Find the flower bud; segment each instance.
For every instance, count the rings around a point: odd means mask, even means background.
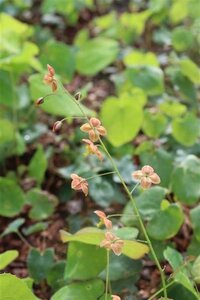
[[[56,121],[53,126],[52,131],[55,132],[59,131],[62,126],[62,122],[60,121]]]
[[[55,75],[55,71],[53,67],[48,64],[47,63],[47,68],[49,72],[49,74],[53,77]]]
[[[37,99],[35,104],[38,106],[44,103],[44,97],[41,97]]]

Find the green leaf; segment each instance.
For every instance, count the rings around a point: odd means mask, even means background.
[[[137,206],[138,210],[139,208],[140,213],[145,220],[150,220],[160,212],[161,205],[162,201],[165,197],[167,190],[163,188],[159,187],[151,187],[153,188],[144,191],[135,199]]]
[[[190,215],[193,229],[194,230],[194,234],[197,240],[200,241],[200,205],[198,205],[198,206],[194,208],[190,211]]]
[[[155,114],[153,114],[149,111],[146,110],[144,113],[144,118],[142,128],[145,134],[150,137],[153,138],[157,138],[165,131],[167,124],[167,120],[165,116],[161,113],[159,112]]]
[[[173,102],[168,100],[160,104],[159,107],[162,112],[168,116],[172,118],[175,118],[180,116],[186,112],[187,111],[187,107],[184,105],[178,102],[173,101]]]
[[[2,270],[14,260],[18,257],[19,253],[17,250],[7,250],[9,251],[5,251],[5,252],[0,254],[0,270]]]
[[[191,47],[193,43],[193,37],[191,33],[188,29],[186,29],[183,27],[178,27],[174,29],[172,33],[172,44],[175,49],[176,50],[182,52],[180,51],[184,51]]]
[[[87,228],[82,229],[73,235],[69,233],[62,230],[60,232],[62,241],[65,242],[76,241],[88,244],[96,245],[100,245],[100,244],[105,237],[105,232],[97,228],[89,227],[85,227]],[[148,253],[149,249],[147,246],[141,243],[134,241],[124,240],[124,245],[122,251],[123,254],[129,257],[134,259],[138,259],[142,257],[147,253]]]
[[[13,97],[15,93],[14,87],[11,82],[10,73],[5,71],[0,71],[0,82],[1,80],[0,89],[0,95],[1,95],[0,99],[0,103],[6,106],[11,107],[13,106],[14,97]],[[0,135],[1,137],[1,133]]]
[[[103,294],[104,290],[104,284],[102,280],[98,279],[94,279],[85,282],[77,283],[73,283],[62,288],[58,291],[52,296],[51,300],[72,300],[70,299],[77,300],[92,300],[97,299]]]
[[[153,238],[159,240],[163,240],[168,239],[176,235],[184,221],[184,216],[181,207],[177,204],[172,204],[169,206],[164,210],[162,210],[155,215],[149,222],[147,226],[147,230],[149,235]],[[164,224],[165,226],[162,225]]]
[[[133,86],[138,87],[144,90],[149,96],[153,96],[162,94],[164,89],[163,77],[163,73],[161,69],[156,67],[144,66],[146,67],[127,69],[126,73],[125,74],[127,79]]]
[[[177,118],[173,120],[172,125],[172,134],[173,136],[177,141],[185,146],[192,146],[196,141],[199,136],[200,132],[200,122],[198,118],[194,115],[192,113],[188,112],[184,117]]]
[[[0,119],[0,144],[1,144],[12,141],[15,139],[15,132],[13,124],[8,120],[6,119]]]
[[[41,145],[38,145],[38,148],[31,160],[29,165],[28,168],[30,176],[34,178],[38,183],[39,184],[41,184],[43,181],[48,164],[46,156],[44,151]]]
[[[198,67],[192,60],[188,59],[182,59],[180,62],[180,67],[182,74],[189,78],[193,83],[199,84],[200,82],[200,71]]]
[[[171,188],[173,193],[174,193],[178,200],[189,205],[194,204],[199,199],[200,195],[200,184],[199,186],[200,178],[200,159],[193,155],[188,155],[174,170],[172,174],[171,183]]]
[[[99,205],[103,207],[107,207],[110,206],[111,203],[115,201],[115,191],[111,183],[104,179],[100,177],[96,177],[90,182],[90,186],[89,193],[93,200]]]
[[[184,262],[181,254],[173,248],[167,247],[167,248],[164,252],[164,256],[167,261],[168,259],[168,261],[172,267],[174,272],[174,276],[173,276],[175,281],[181,284],[195,295],[196,295],[196,292],[193,286],[192,282],[189,277],[189,273],[185,267],[184,266]]]
[[[47,276],[47,282],[50,287],[51,285],[51,287],[54,291],[57,290],[65,285],[66,285],[66,280],[64,280],[64,272],[66,264],[66,262],[65,260],[61,260],[57,262],[49,269]]]
[[[42,105],[40,106],[44,111],[53,115],[66,117],[67,116],[82,116],[82,114],[77,106],[72,99],[71,95],[68,92],[64,93],[63,89],[59,88],[57,93],[53,95],[47,97]],[[51,89],[51,88],[43,83],[43,75],[39,74],[35,74],[29,77],[30,91],[31,97],[33,101],[35,101],[39,98],[43,96],[45,96],[49,94],[52,94]],[[83,106],[82,107],[87,115],[92,115],[92,111],[88,109]]]
[[[169,297],[174,300],[199,300],[199,296],[197,295],[196,295],[189,290],[185,288],[182,284],[178,284],[177,282],[177,284],[173,284],[173,286],[169,288],[168,294],[168,298]]]
[[[47,275],[50,269],[53,266],[54,262],[54,249],[52,248],[48,248],[42,253],[40,253],[37,249],[33,248],[29,252],[27,260],[28,270],[31,278],[32,277],[34,279],[35,283],[39,283],[40,282],[47,277]]]
[[[29,213],[29,217],[32,219],[37,220],[42,220],[47,218],[53,214],[55,207],[57,203],[57,198],[54,196],[45,192],[35,188],[28,192],[27,197],[27,203],[31,205],[32,207]]]
[[[142,266],[142,265],[141,261],[137,260],[133,260],[125,256],[117,256],[113,253],[110,254],[109,274],[109,278],[111,281],[115,281],[127,279],[130,277],[132,278],[132,283],[136,282],[139,278]],[[106,271],[105,271],[100,274],[101,278],[105,280],[106,278]]]
[[[71,242],[69,245],[68,249],[67,258],[67,263],[65,271],[65,279],[78,280],[84,280],[91,279],[97,277],[100,272],[106,267],[106,252],[103,248],[97,247],[96,246],[96,245],[85,244],[80,242]]]
[[[22,232],[23,230],[23,234],[27,235],[26,236],[39,232],[46,230],[48,226],[48,222],[39,222],[37,223],[32,225],[28,227],[23,229]]]
[[[143,53],[135,50],[127,54],[124,58],[124,62],[126,66],[144,66],[148,65],[157,67],[159,66],[159,62],[158,62],[157,58],[153,52]]]
[[[192,268],[191,273],[192,271],[192,277],[193,275],[194,281],[198,284],[200,284],[200,255],[199,255],[194,262]]]
[[[39,300],[32,292],[28,287],[26,283],[22,280],[13,275],[9,274],[0,274],[1,297],[2,300],[20,300],[24,299],[29,300]]]
[[[0,215],[8,217],[11,217],[17,215],[22,209],[25,202],[24,194],[23,193],[20,187],[13,181],[9,179],[0,177]]]
[[[46,65],[48,64],[54,67],[56,73],[58,74],[65,80],[67,79],[68,81],[72,80],[75,68],[75,58],[71,48],[65,44],[61,42],[54,41],[50,41],[45,44],[45,45],[42,50],[41,57],[40,55],[40,60],[46,70]]]
[[[76,61],[77,59],[77,70],[82,74],[91,76],[96,74],[114,61],[117,57],[119,51],[117,42],[108,38],[98,37],[85,42],[80,48],[77,54]]]
[[[10,223],[9,224],[6,229],[5,229],[1,235],[2,237],[8,234],[13,233],[17,233],[19,229],[19,228],[23,223],[24,225],[25,219],[23,218],[19,218]]]
[[[143,114],[142,110],[141,103],[136,103],[137,99],[134,100],[130,95],[126,94],[122,94],[119,99],[112,97],[106,99],[102,105],[101,116],[102,121],[108,132],[107,136],[109,141],[115,146],[120,146],[132,140],[137,134],[142,124]]]

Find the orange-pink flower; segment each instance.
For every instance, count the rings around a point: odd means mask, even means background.
[[[89,135],[89,137],[92,142],[96,142],[98,140],[99,136],[99,135],[104,136],[106,135],[106,130],[101,124],[100,120],[97,120],[99,119],[92,117],[89,121],[89,123],[87,123],[83,124],[80,128],[83,132],[87,132]]]
[[[53,67],[48,64],[47,65],[48,73],[44,76],[44,80],[45,84],[50,85],[52,89],[53,93],[54,92],[57,90],[57,81],[54,76],[55,75],[55,71]]]
[[[105,233],[105,239],[101,242],[100,247],[103,247],[114,252],[114,254],[118,256],[121,255],[123,246],[124,244],[123,240],[122,240],[116,236],[112,233],[108,231],[108,232]]]
[[[88,194],[88,183],[86,179],[81,177],[76,174],[71,174],[72,181],[71,184],[72,189],[77,190],[82,190],[86,197]]]
[[[100,223],[103,223],[108,230],[112,229],[112,223],[106,216],[104,212],[97,210],[93,212],[100,218]]]
[[[97,146],[91,141],[88,139],[82,139],[82,140],[86,145],[87,150],[89,154],[93,154],[97,156],[100,159],[98,160],[103,160],[103,156],[101,152],[99,151]]]
[[[152,184],[159,184],[160,182],[160,177],[155,173],[153,168],[151,166],[147,165],[140,170],[133,172],[132,175],[134,178],[135,179],[140,181],[142,188],[146,189],[150,188]]]
[[[116,295],[112,295],[111,298],[112,296],[112,300],[121,300],[121,298],[120,297]]]

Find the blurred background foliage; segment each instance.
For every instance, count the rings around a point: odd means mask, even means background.
[[[0,159],[0,216],[14,219],[26,213],[25,207],[29,207],[27,218],[23,233],[27,235],[46,230],[57,212],[64,205],[65,218],[63,226],[67,225],[70,231],[74,232],[86,224],[96,224],[91,211],[97,206],[119,212],[123,209],[130,214],[131,209],[119,187],[119,179],[115,176],[97,178],[90,182],[89,196],[91,201],[85,202],[70,189],[70,174],[74,172],[85,177],[104,172],[112,169],[106,158],[100,165],[94,157],[85,157],[80,141],[85,136],[74,127],[82,123],[78,121],[68,121],[59,134],[52,133],[51,129],[56,120],[66,117],[80,115],[76,108],[66,95],[59,90],[58,95],[49,97],[41,108],[35,108],[34,102],[37,98],[50,93],[50,88],[42,83],[47,63],[55,68],[57,77],[73,95],[80,90],[83,96],[82,105],[87,106],[89,115],[99,114],[100,118],[108,132],[106,143],[114,157],[128,185],[134,184],[130,174],[140,165],[149,164],[153,166],[161,178],[161,186],[136,196],[136,200],[152,240],[160,241],[158,252],[165,249],[167,240],[175,236],[189,218],[190,222],[188,234],[194,233],[184,250],[189,255],[198,256],[200,247],[200,221],[199,217],[200,177],[200,122],[199,118],[200,54],[200,0],[115,0],[47,0],[41,1],[25,0],[1,1],[0,6]],[[122,223],[128,226],[135,226],[135,220],[124,215],[121,219]],[[173,293],[174,300],[180,294],[180,289],[176,286]],[[162,225],[163,221],[168,225],[165,231]],[[62,263],[58,266],[53,266],[59,270],[63,267]],[[127,270],[127,262],[123,261],[124,267]],[[55,284],[50,276],[48,282]],[[59,283],[53,290],[60,288]],[[169,259],[169,252],[165,258]]]

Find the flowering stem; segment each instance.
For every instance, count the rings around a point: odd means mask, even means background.
[[[86,180],[88,180],[98,177],[105,176],[110,174],[114,174],[117,172],[113,171],[109,171],[111,172],[108,172],[96,175],[86,178]]]
[[[163,292],[164,288],[162,288],[159,290],[151,296],[148,300],[152,300],[156,298],[154,297],[158,295],[162,292]],[[167,288],[174,284],[174,281],[170,282],[170,283],[166,285],[166,289]]]
[[[106,287],[105,291],[106,295],[105,296],[105,300],[109,299],[108,298],[108,294],[109,280],[109,266],[110,252],[108,248],[107,253],[107,258],[106,273]]]
[[[115,162],[110,154],[107,149],[105,145],[99,135],[99,141],[104,151],[108,157],[112,165],[114,170],[118,176],[124,189],[130,200],[132,204],[134,212],[138,217],[138,220],[143,233],[147,242],[158,269],[160,273],[162,285],[163,286],[164,298],[167,300],[167,292],[165,280],[165,275],[163,270],[160,264],[149,237],[142,219],[136,204],[132,196],[133,189],[131,192],[130,192],[124,180],[115,163]],[[88,116],[85,114],[84,110],[78,101],[75,99],[64,89],[66,94],[71,97],[71,99],[78,107],[83,115],[87,120],[90,123]],[[134,188],[134,190],[137,186],[137,183]],[[106,296],[106,300],[107,300],[107,294]]]
[[[139,181],[133,188],[130,193],[132,196],[132,194],[136,189],[139,185]]]
[[[148,243],[148,245],[150,249],[156,264],[159,270],[163,287],[164,295],[165,299],[167,299],[167,293],[165,279],[165,275],[161,266],[158,259],[151,242],[148,235],[145,227],[141,217],[138,209],[130,191],[129,190],[114,161],[100,137],[99,138],[100,142],[102,146],[102,147],[110,160],[112,165],[118,176],[132,204],[134,211],[134,212],[138,217],[139,223],[145,237]],[[134,189],[137,187],[137,183],[136,186],[135,185]]]

